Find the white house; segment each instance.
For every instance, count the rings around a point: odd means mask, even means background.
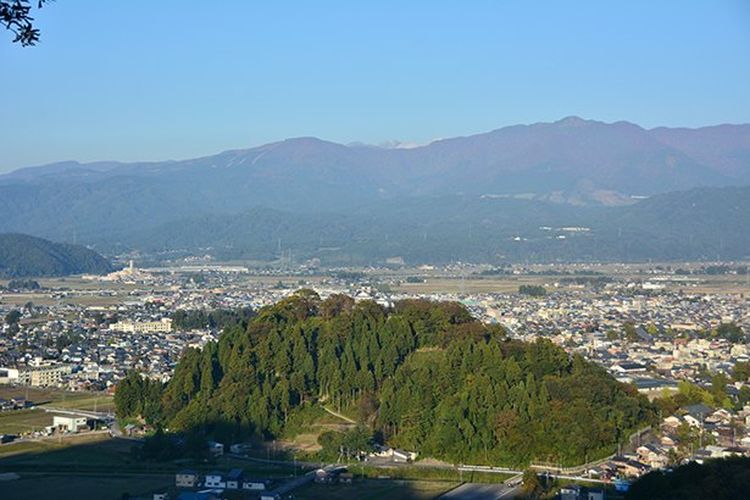
[[[267,489],[267,486],[271,483],[267,480],[259,479],[244,478],[242,485],[242,490],[259,491],[263,491]]]
[[[218,472],[212,472],[207,474],[205,478],[204,486],[207,488],[213,488],[226,489],[226,483],[224,480],[222,473]]]
[[[70,416],[64,415],[53,415],[53,427],[71,432],[77,432],[79,428],[86,427],[87,423],[87,418],[85,417]]]
[[[393,460],[399,462],[407,462],[414,461],[417,457],[419,453],[398,449],[393,449]]]
[[[198,485],[199,481],[199,477],[197,472],[190,470],[183,470],[176,473],[175,479],[175,483],[176,487],[181,488],[192,488]]]
[[[393,455],[393,449],[387,446],[376,445],[374,447],[375,451],[369,454],[372,456],[382,458],[391,458]]]
[[[561,500],[579,500],[581,493],[581,487],[578,485],[566,485],[561,488],[559,495]]]

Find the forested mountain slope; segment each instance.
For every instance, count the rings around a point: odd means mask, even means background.
[[[279,248],[291,251],[298,260],[316,257],[325,263],[368,264],[380,262],[391,256],[402,256],[407,263],[464,261],[485,262],[520,261],[597,261],[740,259],[750,257],[750,187],[704,188],[655,196],[627,206],[613,207],[573,206],[533,200],[468,196],[450,196],[411,198],[373,205],[347,213],[299,214],[259,207],[241,214],[215,215],[181,219],[140,233],[132,238],[133,245],[148,252],[171,251],[191,252],[199,249],[220,259],[247,258],[273,260],[279,256]]]
[[[112,266],[109,261],[97,253],[82,246],[52,242],[43,239],[21,234],[0,234],[0,277],[57,276],[88,273],[93,274],[102,274],[112,271]]]

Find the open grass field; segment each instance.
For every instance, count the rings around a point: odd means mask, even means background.
[[[357,476],[377,479],[426,480],[457,482],[488,483],[501,483],[512,477],[513,474],[482,472],[463,472],[450,468],[422,466],[418,465],[386,467],[376,467],[358,464],[350,466],[350,471]]]
[[[57,400],[48,405],[58,408],[74,409],[90,411],[105,412],[114,411],[114,401],[113,396],[108,394],[82,392],[78,393],[68,393],[67,398]]]
[[[386,498],[390,500],[425,499],[433,499],[456,487],[459,483],[440,481],[415,481],[393,480],[356,480],[351,484],[324,485],[316,484],[311,484],[294,491],[294,497],[298,499],[311,500],[323,499],[338,500],[352,499],[363,500],[373,500]]]
[[[68,277],[66,278],[47,278],[35,279],[43,288],[42,290],[30,291],[25,291],[18,293],[3,293],[0,299],[3,303],[17,307],[21,307],[28,302],[38,305],[50,306],[57,304],[74,304],[86,306],[98,306],[105,307],[117,305],[128,299],[128,293],[136,289],[135,285],[130,284],[84,280],[78,277]],[[56,297],[52,294],[61,292],[67,295],[60,297]],[[0,284],[7,284],[7,280],[2,280]]]
[[[8,411],[0,413],[0,434],[9,434],[18,435],[43,429],[43,428],[52,424],[52,414],[40,409],[25,409],[27,410]]]
[[[548,278],[541,276],[509,276],[500,278],[478,278],[474,277],[468,278],[429,277],[420,283],[409,283],[403,282],[399,285],[391,288],[399,292],[416,294],[449,293],[471,294],[478,293],[513,293],[518,291],[520,285],[543,285],[550,282]]]
[[[69,392],[58,389],[25,387],[0,385],[0,398],[8,399],[17,398],[25,398],[38,406],[47,406],[59,408],[78,409],[82,410],[106,412],[114,409],[114,401],[112,395],[104,393],[80,392]]]
[[[403,283],[392,287],[396,292],[419,294],[442,293],[472,294],[479,293],[516,293],[520,285],[534,285],[549,286],[555,283],[560,283],[562,288],[565,289],[564,279],[573,276],[541,275],[536,276],[521,275],[517,276],[483,277],[426,277],[424,282],[416,283]],[[666,291],[675,291],[682,290],[687,293],[710,294],[750,294],[750,277],[744,276],[713,276],[701,275],[690,277],[690,281],[667,281],[663,283]],[[644,281],[654,280],[651,275],[612,275],[617,279]]]

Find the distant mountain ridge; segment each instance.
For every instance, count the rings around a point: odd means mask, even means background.
[[[508,192],[530,192],[543,193],[574,188],[614,190],[627,194],[652,194],[708,185],[735,185],[750,182],[750,125],[723,125],[693,129],[661,127],[649,130],[628,122],[605,123],[568,116],[556,122],[509,126],[481,134],[438,140],[423,146],[399,148],[338,144],[311,137],[289,139],[248,149],[232,150],[201,158],[179,161],[126,163],[100,162],[84,164],[69,162],[20,169],[0,176],[0,184],[70,180],[94,182],[114,177],[194,176],[217,169],[241,170],[246,179],[262,183],[277,178],[292,180],[298,175],[307,181],[338,184],[355,179],[362,184],[370,184],[370,193],[403,196],[419,194],[453,194],[457,191],[479,193],[492,189]]]
[[[82,246],[62,243],[57,243],[27,235],[9,233],[11,234],[0,234],[0,277],[8,278],[25,277],[60,276],[75,274],[103,274],[113,270],[111,263],[99,254]]]
[[[0,176],[0,231],[28,233],[62,241],[82,241],[112,249],[129,249],[145,235],[180,221],[217,218],[223,221],[259,208],[293,215],[290,219],[326,216],[349,222],[351,214],[374,210],[384,214],[390,205],[420,203],[443,199],[516,199],[507,206],[565,212],[570,205],[596,207],[633,204],[639,197],[705,187],[740,186],[750,184],[750,125],[725,125],[695,129],[643,128],[628,122],[607,123],[571,117],[555,122],[506,127],[482,134],[435,141],[425,146],[397,148],[337,144],[310,137],[285,140],[250,149],[226,151],[215,155],[180,161],[127,163],[103,162],[84,164],[72,162],[22,169]]]

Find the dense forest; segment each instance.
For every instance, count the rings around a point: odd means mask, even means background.
[[[325,264],[367,264],[384,261],[387,257],[400,256],[408,263],[443,263],[457,260],[498,264],[505,262],[691,260],[744,259],[750,241],[750,187],[741,188],[699,189],[656,196],[631,205],[615,207],[574,206],[534,200],[476,197],[461,195],[417,198],[374,204],[340,213],[290,212],[259,207],[241,213],[197,216],[169,222],[130,237],[130,244],[148,253],[169,250],[193,252],[198,248],[211,248],[210,253],[219,260],[248,259],[272,260],[279,257],[278,240],[299,259],[318,258]],[[566,226],[586,227],[588,231],[561,231]]]
[[[604,370],[542,339],[530,344],[508,339],[501,327],[478,323],[461,304],[405,300],[388,309],[369,301],[356,303],[348,296],[334,295],[322,301],[313,291],[302,290],[274,305],[262,308],[252,320],[226,328],[218,342],[185,353],[168,385],[151,382],[134,373],[120,384],[115,397],[119,418],[142,416],[151,423],[174,431],[197,431],[228,443],[252,437],[266,439],[279,436],[293,416],[313,404],[358,412],[360,422],[374,435],[390,444],[416,450],[422,454],[458,462],[518,465],[534,460],[552,460],[567,464],[579,463],[610,450],[629,433],[653,420],[656,410],[631,387],[616,382]]]
[[[33,276],[61,276],[73,274],[103,274],[113,270],[111,263],[99,254],[83,246],[53,242],[43,239],[21,234],[0,234],[0,277],[15,278]]]
[[[36,290],[40,290],[42,287],[37,281],[29,279],[11,279],[4,288],[10,290],[27,290],[31,291]],[[4,289],[3,288],[0,284],[0,289]]]
[[[633,499],[668,500],[672,499],[699,500],[710,498],[714,500],[724,500],[744,498],[748,498],[748,485],[750,485],[750,458],[744,457],[731,457],[731,458],[711,460],[703,464],[693,462],[670,471],[654,471],[642,477],[631,486],[626,498]]]
[[[534,297],[542,297],[546,295],[547,291],[543,286],[537,285],[520,285],[519,288],[519,294],[526,295]]]
[[[179,310],[174,312],[171,316],[173,329],[183,330],[204,329],[222,329],[228,326],[246,324],[254,315],[254,310],[248,307],[234,310],[228,309],[198,310]]]

